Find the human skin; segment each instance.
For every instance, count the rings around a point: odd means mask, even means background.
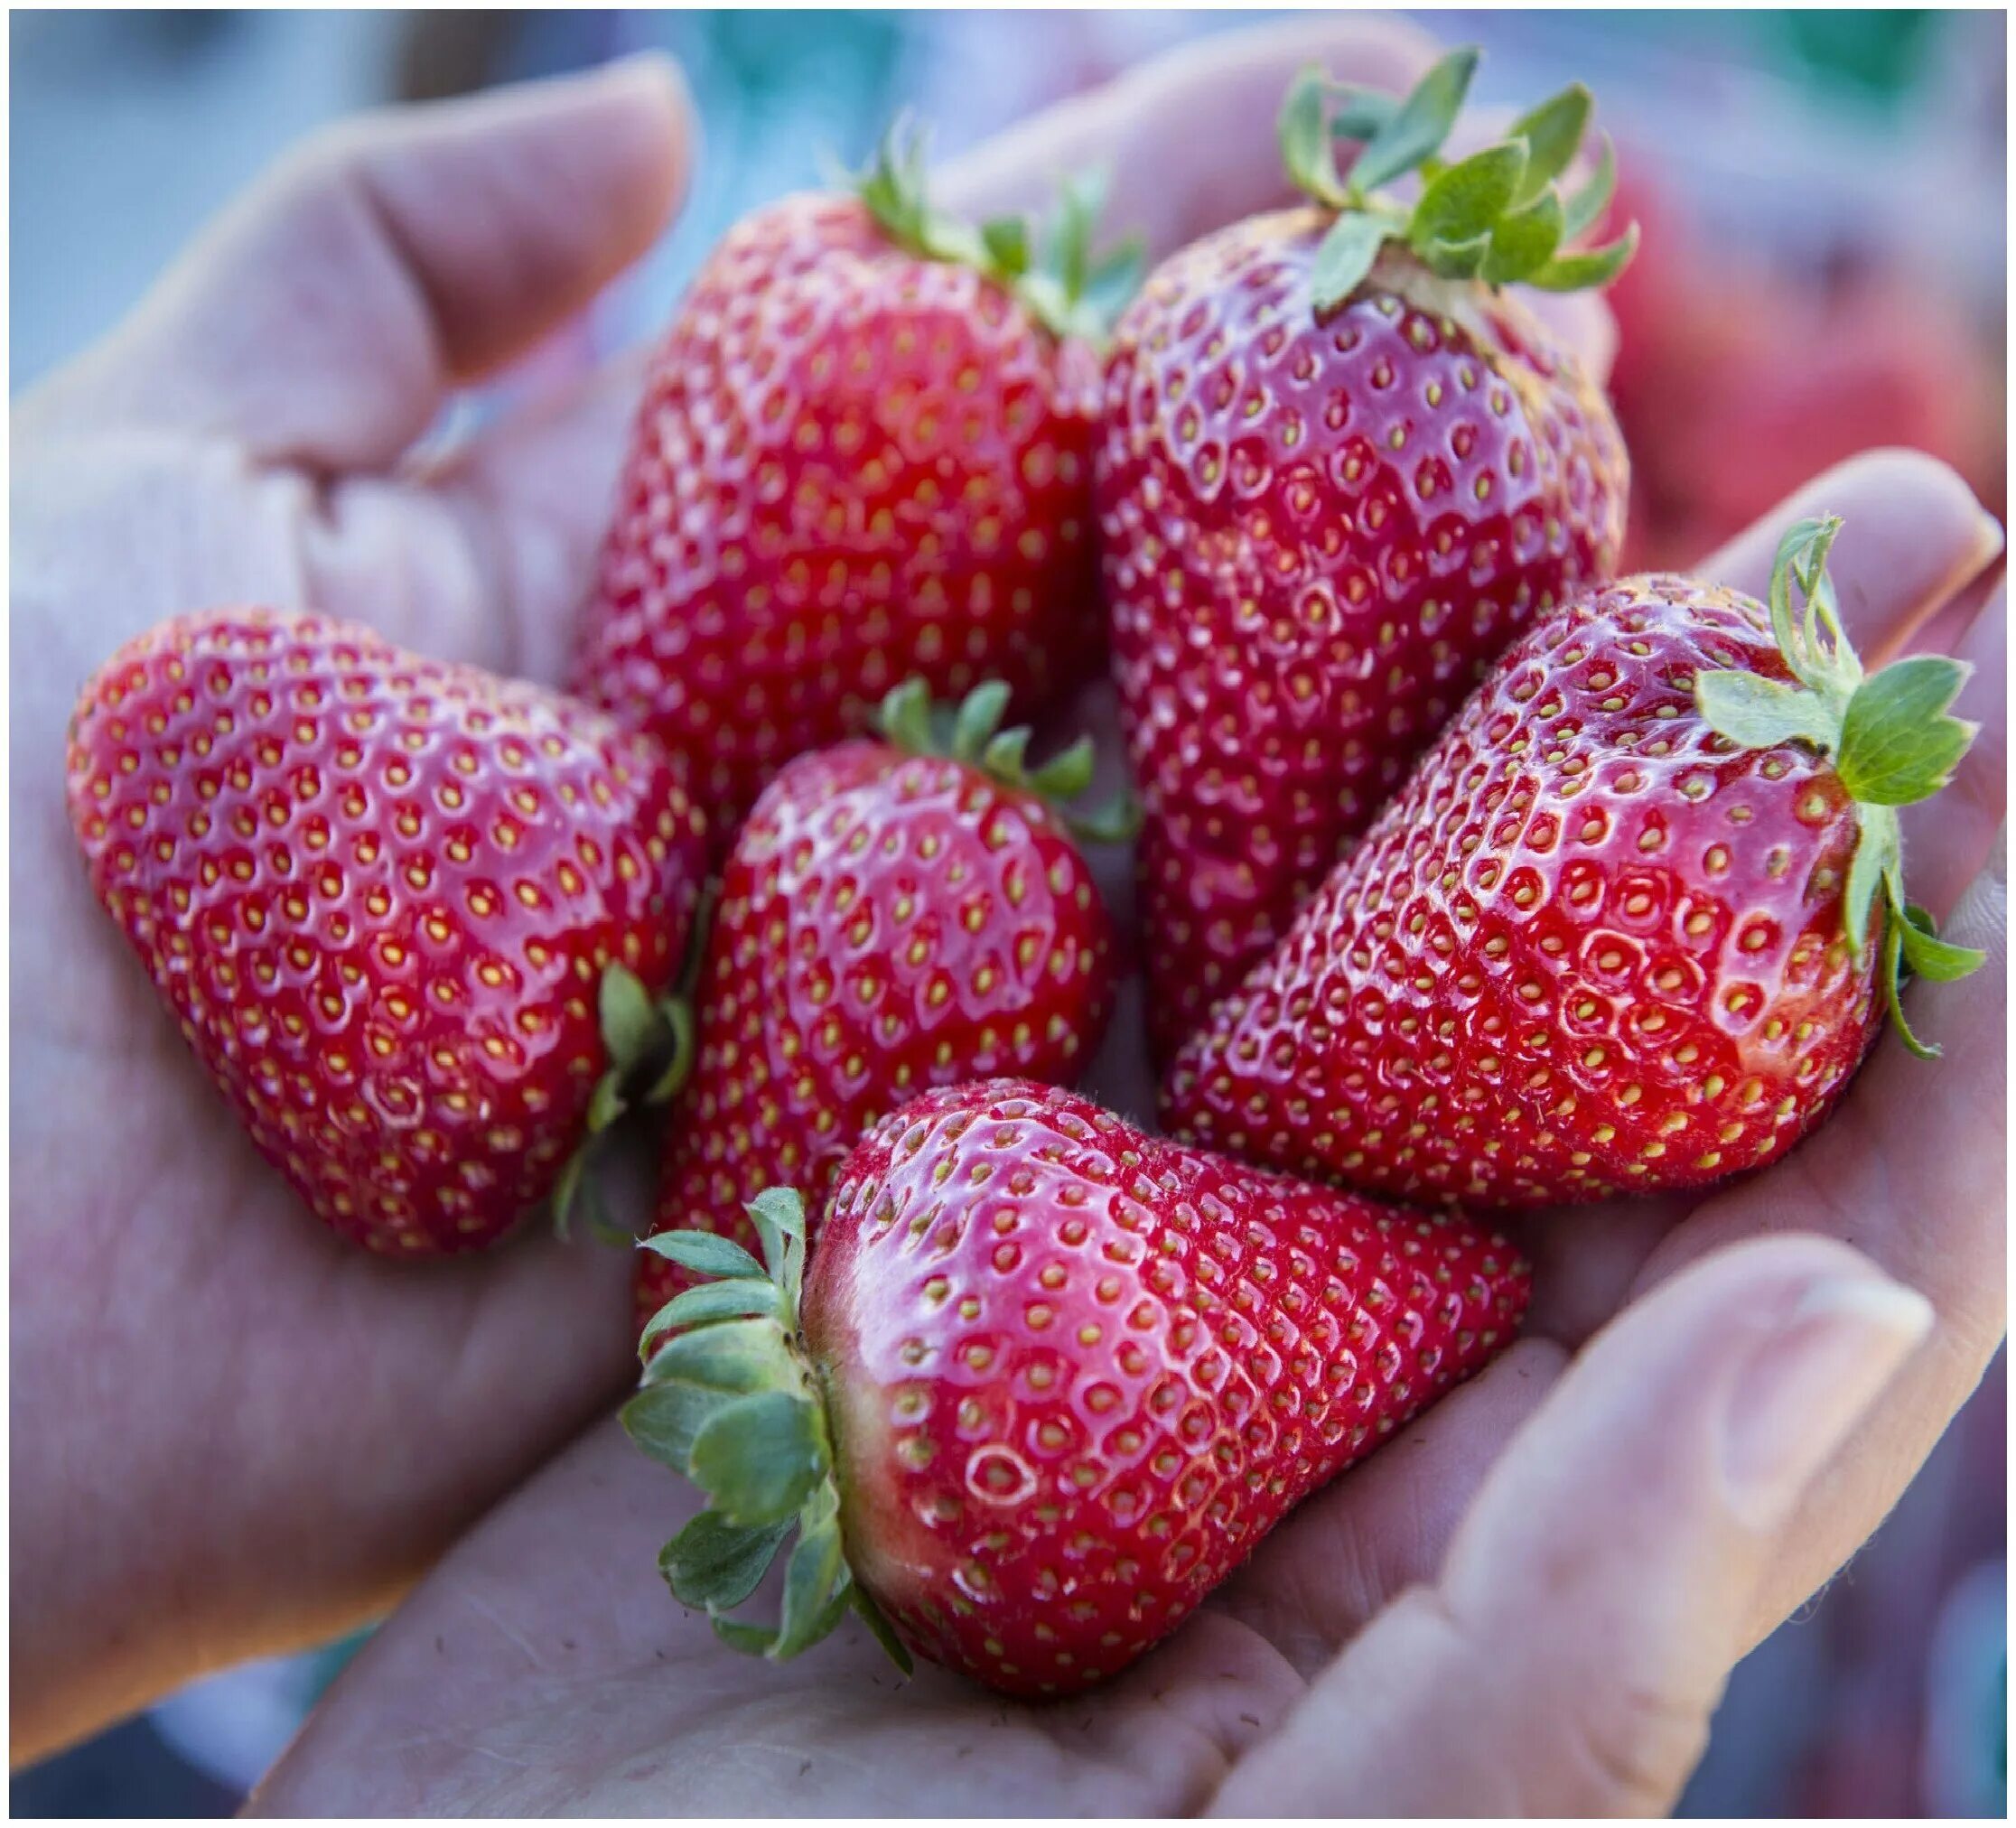
[[[442,402],[558,323],[651,240],[676,202],[692,153],[690,114],[668,70],[649,61],[592,79],[350,127],[291,161],[194,248],[121,332],[17,406],[14,447],[13,1732],[17,1761],[71,1739],[205,1668],[320,1638],[385,1609],[480,1516],[609,1405],[631,1373],[623,1256],[530,1236],[476,1263],[390,1268],[347,1250],[310,1221],[233,1125],[85,886],[61,804],[62,729],[77,684],[128,634],[174,611],[230,600],[321,607],[432,652],[556,679],[619,464],[637,377],[631,361],[441,456],[409,454]],[[1810,1494],[1774,1525],[1740,1533],[1756,1579],[1700,1668],[1712,1675],[1825,1579],[1876,1525],[1980,1374],[2002,1331],[2001,869],[1983,871],[2002,813],[2000,600],[1941,629],[1982,669],[1961,709],[1989,724],[1954,790],[1907,820],[1914,892],[1943,913],[1978,874],[1953,937],[1997,947],[1989,970],[1963,985],[1915,990],[1915,1018],[1950,1057],[1927,1068],[1886,1042],[1834,1125],[1778,1169],[1696,1207],[1566,1214],[1534,1226],[1540,1297],[1529,1338],[1413,1432],[1294,1516],[1206,1615],[1069,1730],[1014,1717],[1012,1759],[935,1795],[947,1809],[1016,1798],[1022,1807],[1200,1805],[1265,1734],[1322,1702],[1331,1659],[1394,1596],[1437,1577],[1454,1529],[1513,1432],[1601,1323],[1718,1245],[1781,1230],[1852,1240],[1869,1262],[1807,1239],[1733,1271],[1769,1333],[1817,1286],[1883,1288],[1870,1262],[1931,1297],[1937,1331],[1853,1414]],[[922,1806],[882,1747],[944,1751],[997,1704],[931,1676],[898,1696],[845,1637],[788,1672],[736,1663],[657,1588],[652,1557],[688,1499],[601,1424],[466,1541],[366,1653],[264,1796],[277,1807],[509,1806],[494,1774],[535,1735],[565,1786],[519,1795],[523,1806],[695,1807],[700,1754],[755,1737],[783,1749],[742,1806],[793,1807],[798,1708],[845,1699],[806,1730],[821,1807]],[[1105,156],[1115,168],[1115,220],[1144,227],[1157,253],[1276,196],[1272,109],[1291,70],[1311,58],[1372,85],[1401,87],[1428,54],[1413,33],[1373,23],[1298,23],[1213,41],[1024,125],[947,174],[947,201],[1031,202],[1052,169]],[[1759,590],[1782,521],[1822,505],[1848,517],[1834,570],[1856,637],[1872,661],[1960,594],[1997,544],[1955,477],[1924,460],[1882,455],[1849,466],[1703,570]],[[1095,1087],[1122,1108],[1149,1109],[1147,1072],[1124,1008]],[[1916,1310],[1865,1292],[1844,1302],[1878,1365]],[[1621,1478],[1591,1454],[1568,1518],[1601,1519]],[[1565,325],[1601,368],[1609,334],[1601,310],[1573,304]],[[827,1783],[834,1749],[849,1748],[860,1788]],[[1172,1719],[1191,1751],[1172,1763],[1157,1749]],[[1122,909],[1126,860],[1105,860]]]

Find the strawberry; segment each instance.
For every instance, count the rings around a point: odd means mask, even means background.
[[[1574,154],[1589,115],[1588,93],[1574,87],[1517,122],[1507,139],[1447,166],[1434,154],[1465,94],[1477,53],[1459,51],[1436,66],[1405,101],[1347,90],[1333,119],[1320,71],[1299,79],[1281,117],[1284,163],[1311,205],[1237,222],[1174,255],[1120,322],[1109,364],[1095,488],[1122,722],[1146,813],[1140,859],[1153,1042],[1164,1057],[1274,940],[1507,641],[1579,584],[1610,573],[1621,541],[1629,473],[1610,407],[1568,351],[1501,284],[1511,280],[1558,290],[1603,283],[1629,257],[1632,236],[1594,253],[1556,252],[1593,220],[1610,192],[1611,159],[1565,204],[1553,184]],[[1430,180],[1411,214],[1369,193],[1417,166]],[[1332,133],[1368,139],[1346,182],[1331,159]]]
[[[1083,790],[1091,773],[1091,744],[1083,741],[1031,774],[1022,764],[1027,729],[996,732],[1008,691],[993,681],[968,695],[941,754],[920,680],[892,692],[882,713],[888,741],[857,741],[797,759],[771,783],[741,832],[728,861],[701,975],[701,1039],[695,1075],[667,1145],[658,1226],[715,1226],[751,1244],[742,1207],[771,1185],[798,1188],[817,1209],[840,1161],[871,1122],[926,1088],[996,1074],[1068,1082],[1089,1064],[1113,997],[1112,936],[1107,915],[1072,836],[1120,837],[1125,807],[1075,820],[1052,807]],[[647,1254],[637,1276],[639,1325],[682,1283],[675,1264]]]
[[[1180,1054],[1163,1085],[1162,1113],[1179,1135],[1258,1161],[1398,1196],[1518,1207],[1702,1184],[1781,1156],[1840,1096],[1896,997],[1900,958],[1928,977],[1962,975],[1982,956],[1939,942],[1903,896],[1897,807],[1937,791],[1972,734],[1945,711],[1965,675],[1958,662],[1917,656],[1866,678],[1837,624],[1824,562],[1839,521],[1800,522],[1784,540],[1769,606],[1677,576],[1631,577],[1557,609],[1507,653],[1282,942]],[[1794,626],[1793,584],[1807,600],[1803,626]]]
[[[805,1285],[803,1215],[796,1192],[769,1192],[751,1208],[771,1273],[718,1236],[671,1233],[651,1242],[670,1259],[723,1278],[680,1295],[624,1421],[640,1445],[699,1484],[712,1504],[667,1544],[662,1565],[677,1598],[708,1609],[729,1643],[779,1658],[807,1647],[852,1607],[884,1638],[1008,1693],[1032,1697],[1069,1693],[1114,1674],[1176,1627],[1289,1509],[1509,1344],[1527,1296],[1527,1272],[1507,1243],[1469,1225],[1302,1185],[1146,1135],[1071,1092],[999,1080],[931,1092],[877,1125],[846,1159]],[[723,1617],[747,1597],[795,1521],[779,1630]]]
[[[67,799],[93,885],[256,1143],[322,1220],[354,1244],[406,1256],[487,1245],[574,1170],[581,1143],[624,1102],[626,1074],[647,1066],[656,1040],[649,998],[666,989],[683,955],[705,863],[704,828],[665,752],[585,708],[533,688],[406,653],[368,630],[319,616],[227,610],[172,620],[125,646],[85,686],[72,718]]]
[[[955,696],[989,675],[1003,678],[1031,714],[1097,667],[1103,648],[1089,494],[1099,336],[1108,299],[1133,288],[1133,254],[1087,264],[1094,197],[1074,187],[1046,259],[1034,263],[1022,223],[1005,219],[977,232],[928,204],[919,142],[893,131],[854,194],[789,197],[749,217],[726,238],[699,275],[656,357],[578,650],[578,689],[702,761],[696,789],[723,844],[769,776],[793,755],[846,737],[887,690],[910,674]]]

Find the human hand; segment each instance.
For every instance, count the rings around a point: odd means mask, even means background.
[[[1670,1806],[1700,1752],[1713,1704],[1734,1662],[1825,1581],[1879,1523],[1981,1376],[2002,1333],[2003,603],[1972,588],[2000,541],[1952,472],[1909,453],[1875,453],[1820,479],[1700,569],[1710,579],[1760,592],[1780,528],[1825,508],[1848,521],[1832,564],[1849,631],[1871,666],[1930,634],[1978,668],[1959,709],[1983,726],[1951,790],[1906,816],[1912,883],[1954,941],[1991,955],[1965,986],[1921,984],[1908,993],[1915,1025],[1947,1050],[1928,1068],[1886,1037],[1829,1124],[1782,1163],[1703,1198],[1566,1210],[1531,1222],[1537,1297],[1526,1338],[1478,1378],[1299,1510],[1180,1633],[1115,1683],[1072,1702],[1025,1709],[928,1667],[903,1687],[855,1625],[787,1666],[737,1660],[658,1590],[650,1561],[699,1501],[604,1425],[471,1535],[362,1654],[254,1801],[275,1810],[858,1813],[1597,1814]],[[1093,1079],[1106,1101],[1143,1115],[1152,1097],[1136,1005],[1123,1009]]]
[[[210,1665],[327,1636],[381,1609],[469,1521],[613,1398],[630,1373],[626,1261],[533,1235],[481,1259],[387,1267],[322,1232],[238,1130],[89,893],[62,807],[63,732],[77,686],[126,638],[172,612],[232,601],[320,609],[369,623],[419,650],[557,680],[612,491],[639,378],[629,361],[434,458],[413,451],[454,388],[490,373],[577,308],[658,233],[683,187],[694,128],[676,76],[649,61],[586,79],[343,127],[288,163],[194,247],[125,328],[20,403],[14,424],[13,612],[33,662],[16,669],[13,707],[15,1160],[14,1756],[32,1758]],[[1106,157],[1115,165],[1115,221],[1142,224],[1158,253],[1280,194],[1272,116],[1289,73],[1312,58],[1373,85],[1405,88],[1431,49],[1404,27],[1305,21],[1194,47],[1022,128],[948,175],[947,201],[1036,201],[1055,171]]]

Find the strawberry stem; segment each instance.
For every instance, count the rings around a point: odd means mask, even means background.
[[[1973,670],[1946,656],[1913,655],[1867,676],[1843,629],[1825,563],[1843,522],[1831,515],[1797,522],[1781,538],[1773,567],[1768,605],[1774,638],[1796,685],[1734,670],[1703,669],[1694,682],[1696,705],[1710,729],[1741,749],[1764,749],[1796,741],[1828,760],[1856,807],[1859,836],[1843,897],[1844,930],[1853,957],[1862,959],[1874,918],[1880,987],[1906,1048],[1921,1059],[1937,1058],[1940,1049],[1913,1034],[1900,1009],[1900,973],[1905,969],[1935,981],[1953,981],[1978,968],[1986,955],[1938,939],[1929,914],[1905,897],[1899,807],[1927,799],[1946,787],[1978,728],[1951,715],[1948,708]]]
[[[1088,790],[1095,772],[1096,752],[1091,738],[1084,735],[1033,770],[1027,766],[1026,753],[1032,733],[1027,726],[999,727],[1011,696],[1005,685],[990,679],[975,687],[957,707],[932,704],[925,680],[912,676],[888,692],[876,713],[876,725],[888,741],[910,754],[948,758],[978,769],[1001,786],[1039,797],[1056,811],[1073,835],[1082,843],[1115,844],[1127,843],[1139,832],[1140,806],[1125,786],[1107,800],[1087,809],[1072,805]]]
[[[1400,243],[1438,276],[1498,286],[1517,282],[1546,290],[1571,291],[1605,284],[1619,273],[1637,249],[1638,227],[1601,248],[1563,252],[1600,218],[1614,188],[1614,156],[1606,138],[1595,173],[1584,187],[1564,199],[1556,183],[1576,158],[1592,109],[1589,90],[1575,83],[1518,118],[1502,139],[1453,163],[1441,156],[1468,93],[1480,54],[1474,46],[1445,53],[1404,98],[1335,84],[1315,65],[1305,68],[1291,85],[1278,120],[1283,167],[1298,188],[1337,218],[1317,253],[1311,286],[1318,312],[1335,311],[1366,280],[1387,241]],[[1376,192],[1410,172],[1422,177],[1422,193],[1410,209]],[[1339,138],[1362,143],[1347,178],[1339,176],[1334,152]]]
[[[1145,263],[1145,246],[1139,236],[1129,236],[1101,255],[1092,252],[1097,226],[1106,199],[1106,179],[1103,173],[1069,175],[1060,181],[1058,206],[1047,233],[1037,237],[1021,215],[993,219],[976,226],[930,203],[928,187],[928,132],[904,115],[892,121],[868,167],[850,179],[854,191],[880,226],[901,246],[925,257],[968,266],[1013,294],[1052,334],[1104,345],[1120,312],[1140,284]]]
[[[858,1613],[906,1675],[912,1665],[895,1632],[848,1569],[839,1520],[840,1506],[826,1409],[798,1330],[807,1234],[803,1199],[790,1189],[771,1189],[745,1208],[761,1240],[762,1262],[728,1238],[699,1231],[660,1233],[639,1245],[705,1280],[671,1299],[646,1324],[642,1386],[621,1411],[622,1423],[642,1450],[695,1482],[710,1501],[661,1551],[660,1570],[677,1600],[706,1611],[716,1635],[733,1647],[780,1662],[826,1637],[849,1609]],[[758,1626],[728,1616],[750,1597],[793,1532],[778,1625]]]

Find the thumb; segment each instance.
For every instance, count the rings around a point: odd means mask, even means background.
[[[87,396],[97,418],[229,439],[258,459],[341,470],[387,465],[429,425],[449,387],[492,369],[564,321],[651,244],[684,190],[695,131],[682,80],[669,61],[647,55],[583,76],[539,82],[449,103],[388,111],[341,125],[312,138],[211,225],[108,342],[51,387],[73,400]]]
[[[1931,1325],[1929,1305],[1842,1244],[1790,1235],[1733,1247],[1707,1259],[1629,1310],[1590,1345],[1508,1447],[1459,1533],[1438,1585],[1404,1593],[1314,1684],[1278,1734],[1237,1767],[1215,1801],[1215,1813],[1251,1815],[1349,1811],[1370,1816],[1494,1814],[1587,1815],[1663,1812],[1674,1804],[1705,1745],[1709,1719],[1747,1636],[1747,1612],[1778,1527]]]

